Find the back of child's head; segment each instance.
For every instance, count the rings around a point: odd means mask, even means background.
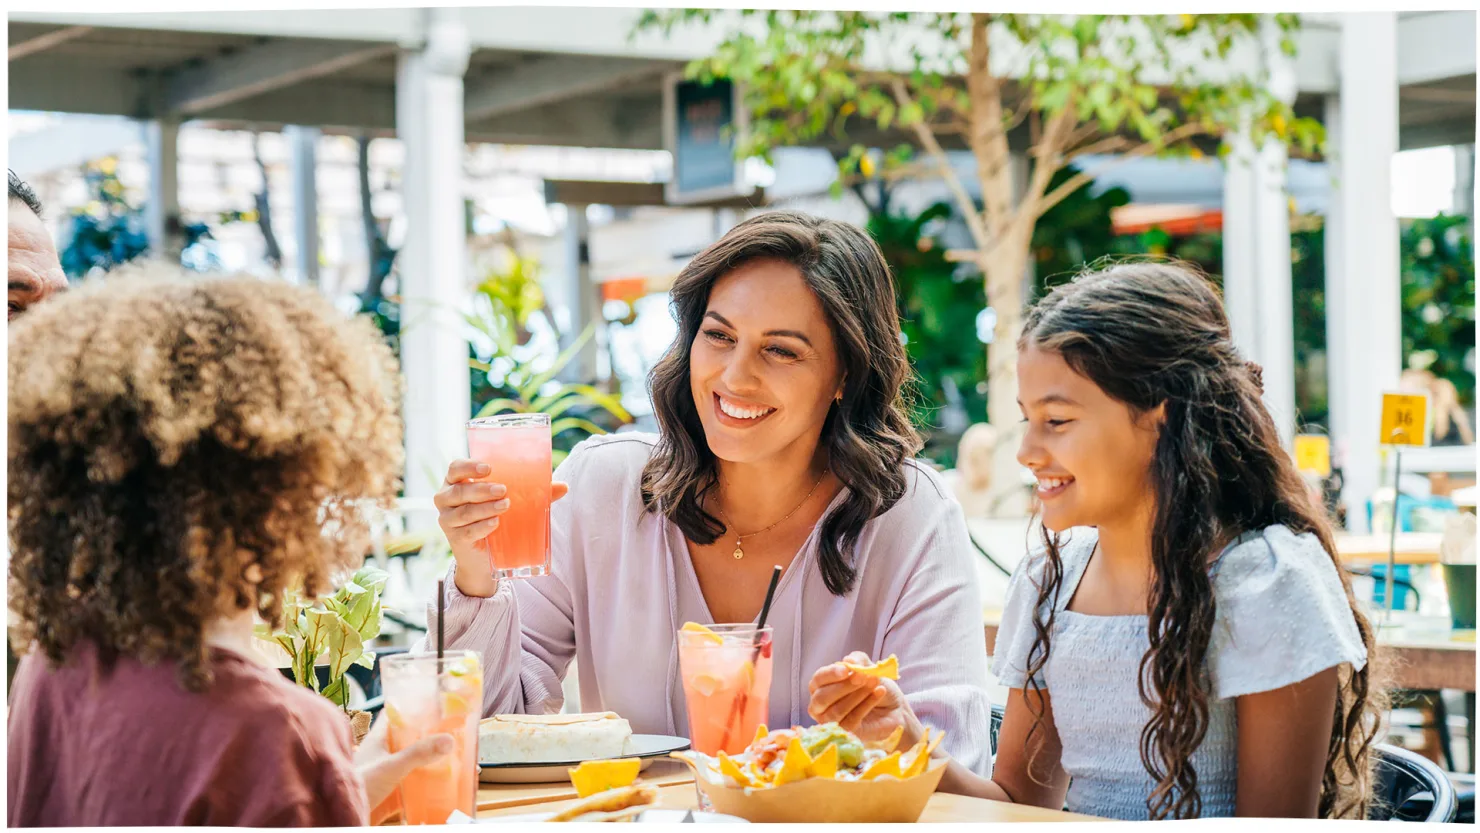
[[[284,590],[295,586],[315,595],[362,558],[367,544],[366,504],[390,502],[397,494],[402,460],[399,378],[393,356],[376,330],[366,321],[346,318],[318,293],[268,279],[208,277],[158,265],[98,280],[37,306],[9,328],[8,496],[10,508],[12,641],[19,653],[34,645],[56,663],[81,642],[92,643],[106,663],[121,656],[178,663],[183,684],[198,691],[211,680],[202,629],[211,621],[256,609],[268,623],[279,623]]]

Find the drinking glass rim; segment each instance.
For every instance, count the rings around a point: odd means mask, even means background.
[[[721,636],[752,636],[759,634],[774,637],[774,628],[770,625],[759,627],[752,623],[734,623],[730,624],[716,624],[704,626],[712,633]],[[693,638],[705,639],[705,633],[693,631],[685,631],[681,629],[678,632],[680,639],[686,643]]]
[[[469,420],[465,425],[469,428],[503,428],[541,426],[550,426],[550,415],[546,413],[527,413],[525,414],[504,414],[480,417]]]
[[[380,656],[379,661],[383,668],[387,665],[402,665],[409,666],[433,663],[439,658],[435,651],[405,652]],[[472,650],[459,649],[443,651],[442,661],[455,661],[471,657],[477,660],[481,669],[482,659],[480,653]]]

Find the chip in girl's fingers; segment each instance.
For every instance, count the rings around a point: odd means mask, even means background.
[[[847,662],[843,663],[846,668],[855,673],[893,680],[899,680],[899,665],[897,656],[891,654],[888,658],[870,665],[863,665]]]

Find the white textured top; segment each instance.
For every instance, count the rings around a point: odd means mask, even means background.
[[[1192,757],[1205,818],[1234,815],[1237,766],[1236,696],[1279,689],[1345,662],[1360,670],[1367,656],[1335,565],[1314,534],[1296,535],[1281,525],[1241,536],[1212,566],[1216,618],[1206,661],[1205,682],[1212,694],[1207,735]],[[1051,697],[1055,725],[1062,743],[1062,766],[1071,778],[1067,804],[1070,811],[1126,820],[1147,819],[1146,800],[1155,784],[1141,762],[1138,741],[1152,710],[1141,701],[1136,679],[1140,662],[1149,647],[1145,615],[1091,616],[1066,610],[1093,552],[1097,531],[1075,528],[1061,551],[1064,575],[1058,598],[1049,601],[1056,612],[1047,662],[1037,679]],[[1033,611],[1046,559],[1041,550],[1024,559],[1012,578],[991,666],[1002,685],[1025,688],[1028,656],[1034,640]]]
[[[628,433],[585,440],[560,466],[555,478],[570,483],[570,495],[552,505],[552,576],[504,582],[490,599],[466,598],[447,580],[447,647],[482,651],[485,668],[484,714],[558,712],[563,702],[561,683],[571,659],[578,661],[581,709],[614,712],[629,720],[636,733],[688,736],[688,725],[677,657],[676,631],[686,620],[712,625],[681,531],[661,515],[646,513],[641,502],[640,476],[657,438],[652,434]],[[857,650],[879,659],[895,653],[900,661],[900,685],[923,722],[947,733],[943,743],[960,762],[983,774],[990,772],[990,710],[981,600],[976,567],[962,511],[934,471],[914,461],[907,463],[909,489],[897,504],[865,526],[852,558],[859,577],[851,592],[839,598],[827,590],[818,566],[817,531],[809,538],[779,582],[768,622],[776,631],[768,726],[810,725],[807,684],[815,671]],[[435,604],[427,612],[435,633]]]

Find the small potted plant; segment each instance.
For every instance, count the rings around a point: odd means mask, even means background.
[[[375,567],[364,566],[331,596],[317,600],[307,599],[295,591],[289,591],[284,598],[284,628],[275,632],[263,623],[256,628],[258,638],[276,645],[288,654],[294,681],[321,694],[344,710],[351,724],[357,746],[370,729],[371,714],[349,708],[349,689],[346,674],[354,664],[373,669],[375,656],[365,648],[380,634],[382,619],[381,595],[389,575]],[[319,664],[327,667],[327,683],[321,688],[316,668]]]

